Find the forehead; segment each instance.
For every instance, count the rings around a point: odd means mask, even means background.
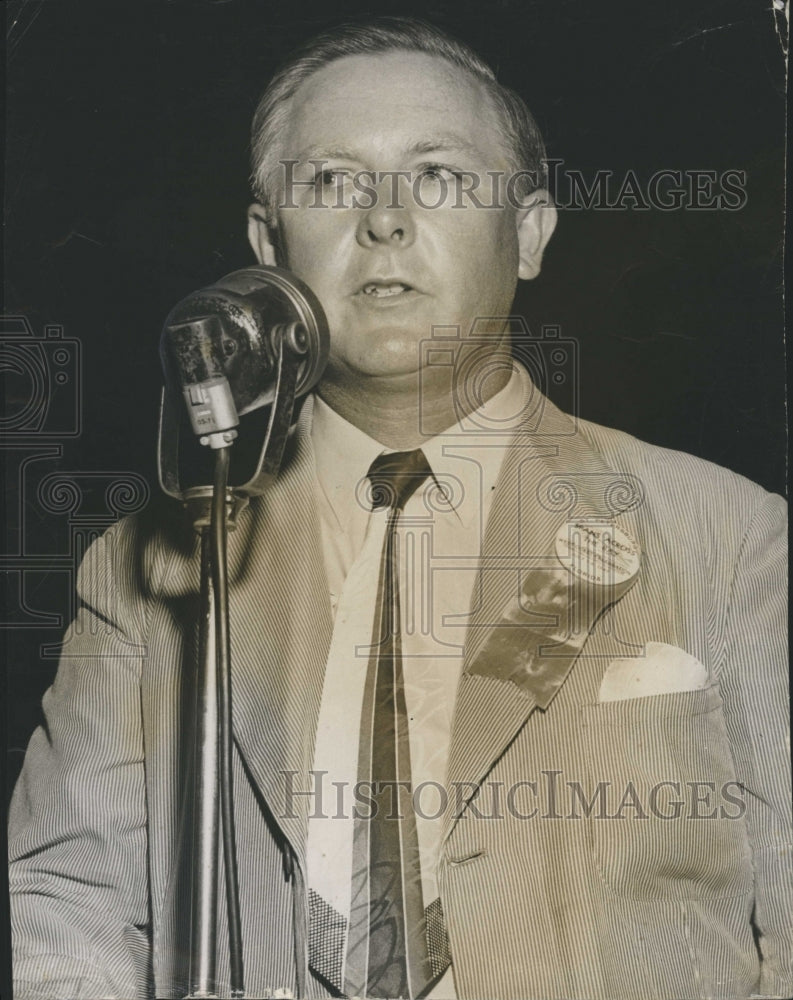
[[[301,158],[343,152],[393,156],[439,136],[460,139],[471,153],[493,160],[506,160],[499,116],[489,92],[472,74],[440,57],[419,52],[397,51],[344,57],[322,67],[301,84],[294,96],[280,146],[284,155]]]

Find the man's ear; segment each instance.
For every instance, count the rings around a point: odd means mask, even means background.
[[[543,189],[537,189],[527,196],[522,207],[518,210],[517,225],[519,252],[519,278],[526,280],[533,279],[539,274],[544,250],[555,228],[557,220],[557,212],[550,193]]]
[[[252,203],[248,209],[248,239],[255,255],[260,264],[271,266],[277,266],[277,251],[274,236],[275,230],[271,227],[269,214],[264,206],[258,203]]]

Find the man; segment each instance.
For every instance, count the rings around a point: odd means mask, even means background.
[[[783,506],[780,499],[715,466],[562,415],[533,386],[524,366],[561,365],[559,344],[539,344],[508,319],[517,280],[536,276],[556,215],[541,182],[542,145],[530,115],[471,51],[426,26],[396,20],[342,31],[314,42],[273,80],[254,121],[254,180],[259,201],[250,209],[249,234],[259,263],[288,267],[316,291],[331,330],[331,359],[317,392],[302,409],[279,482],[243,514],[230,542],[236,810],[246,988],[251,997],[281,989],[296,995],[564,998],[787,996],[793,984],[786,672],[783,657]],[[178,850],[196,570],[195,547],[177,528],[143,518],[123,522],[97,545],[82,575],[83,608],[55,684],[44,700],[48,726],[33,737],[13,805],[11,840],[17,987],[20,997],[180,996],[186,989],[188,897]],[[228,990],[228,955],[220,944],[219,991]],[[473,198],[472,180],[486,178],[494,198]]]

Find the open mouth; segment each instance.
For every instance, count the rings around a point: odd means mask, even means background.
[[[361,294],[378,298],[387,298],[392,297],[415,290],[409,285],[399,281],[372,281],[363,285],[361,289]]]

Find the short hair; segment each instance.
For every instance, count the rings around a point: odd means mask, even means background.
[[[545,148],[537,123],[525,103],[517,93],[497,81],[494,71],[472,48],[433,25],[413,18],[383,17],[363,23],[348,23],[315,37],[296,50],[275,74],[259,101],[252,123],[251,152],[251,182],[254,195],[274,218],[271,196],[277,164],[278,137],[285,127],[290,102],[300,85],[314,73],[333,62],[346,57],[400,51],[424,53],[441,58],[467,72],[485,87],[494,104],[502,126],[506,151],[512,160],[510,167],[521,174],[517,188],[521,197],[546,184]]]

